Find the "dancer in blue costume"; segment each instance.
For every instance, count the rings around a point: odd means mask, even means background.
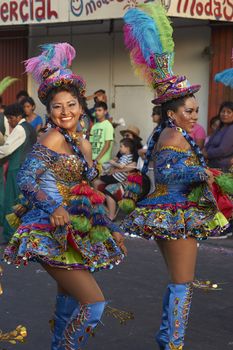
[[[56,301],[55,324],[51,350],[71,350],[82,349],[91,333],[98,323],[105,308],[106,304],[104,297],[91,272],[103,269],[109,269],[121,262],[126,251],[124,246],[122,234],[118,227],[106,217],[103,205],[104,196],[88,185],[99,173],[92,159],[91,145],[82,136],[76,133],[78,122],[84,110],[84,100],[85,84],[81,77],[74,74],[67,68],[75,56],[75,49],[67,43],[43,45],[41,56],[30,59],[26,62],[26,68],[40,84],[38,95],[42,103],[46,106],[50,121],[51,127],[41,138],[27,158],[20,171],[18,177],[19,186],[25,198],[28,210],[22,217],[22,206],[16,206],[16,215],[21,216],[21,223],[5,251],[5,260],[18,266],[31,260],[35,260],[41,263],[47,272],[54,278],[58,286],[58,295]]]
[[[131,59],[136,71],[142,74],[148,85],[155,90],[156,96],[153,103],[162,107],[162,120],[159,126],[155,129],[149,145],[143,172],[147,173],[149,161],[153,159],[154,163],[154,171],[155,191],[137,204],[137,208],[124,220],[123,227],[128,232],[149,239],[155,239],[163,255],[171,280],[167,287],[163,301],[163,313],[160,329],[156,336],[157,342],[161,350],[182,350],[184,345],[185,329],[187,325],[192,295],[197,253],[197,240],[205,239],[210,235],[218,235],[227,223],[226,219],[218,211],[210,186],[214,179],[212,174],[207,168],[201,151],[189,135],[198,119],[198,104],[194,94],[200,89],[200,85],[190,85],[185,76],[175,76],[172,70],[174,58],[174,44],[172,38],[172,28],[164,10],[160,4],[147,4],[129,10],[124,17],[125,23],[125,42],[131,53]]]

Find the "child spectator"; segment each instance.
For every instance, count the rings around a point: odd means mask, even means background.
[[[108,210],[108,215],[111,220],[115,219],[116,213],[116,202],[112,192],[112,186],[108,185],[116,184],[120,184],[124,182],[127,178],[129,168],[131,170],[136,169],[136,162],[133,162],[134,154],[137,150],[135,149],[135,145],[133,140],[129,138],[125,138],[120,141],[120,149],[121,157],[117,160],[110,160],[109,163],[111,166],[107,175],[102,175],[99,180],[95,180],[99,183],[95,183],[95,187],[97,188],[101,185],[105,185],[106,202]]]
[[[97,160],[101,164],[110,160],[111,158],[112,147],[114,138],[114,130],[112,125],[106,118],[107,109],[108,109],[106,102],[97,102],[95,108],[95,110],[97,121],[92,127],[91,132],[90,141],[92,145],[92,154],[93,160]]]
[[[41,117],[34,112],[36,106],[34,101],[31,97],[27,97],[22,100],[21,104],[23,108],[25,117],[26,117],[26,121],[31,124],[31,125],[36,131],[37,132],[41,129],[43,125],[43,121]]]

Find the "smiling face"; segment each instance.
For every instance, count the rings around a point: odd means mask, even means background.
[[[83,0],[71,0],[71,10],[74,15],[79,17],[82,14],[83,10]]]
[[[77,97],[73,96],[70,92],[65,91],[61,91],[54,96],[50,103],[50,117],[57,126],[67,130],[67,131],[72,133],[76,131],[77,127],[78,121],[82,113],[82,108],[78,101]]]
[[[191,133],[198,119],[198,117],[199,107],[195,98],[193,97],[188,97],[185,101],[184,105],[179,107],[176,112],[169,110],[168,111],[168,115],[173,121],[176,126],[180,127],[186,131],[187,133]]]

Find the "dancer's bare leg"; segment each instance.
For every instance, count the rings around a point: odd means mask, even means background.
[[[73,297],[82,304],[90,304],[98,302],[101,302],[105,300],[102,292],[98,285],[93,276],[89,271],[83,270],[69,270],[58,268],[51,267],[44,264],[43,267],[51,276],[57,283],[58,286],[58,290],[62,292]]]
[[[108,217],[112,220],[114,220],[116,216],[116,204],[115,200],[111,197],[112,196],[106,195],[106,201],[108,212]]]
[[[197,242],[195,238],[181,239],[176,240],[158,241],[158,245],[164,257],[165,261],[167,265],[171,280],[174,283],[184,283],[193,281],[195,273],[196,260],[197,256]]]

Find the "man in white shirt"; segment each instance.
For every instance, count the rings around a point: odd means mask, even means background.
[[[6,241],[10,239],[11,234],[13,233],[6,220],[5,219],[6,215],[12,212],[12,207],[17,200],[19,193],[17,182],[17,174],[21,165],[25,159],[27,153],[31,150],[33,145],[37,139],[36,133],[32,126],[23,118],[23,110],[21,105],[16,103],[12,105],[7,106],[4,112],[7,118],[10,128],[12,128],[12,131],[5,141],[4,145],[0,146],[0,160],[3,159],[8,161],[8,169],[7,173],[5,190],[4,201],[4,210],[3,225],[4,229],[3,234]]]

